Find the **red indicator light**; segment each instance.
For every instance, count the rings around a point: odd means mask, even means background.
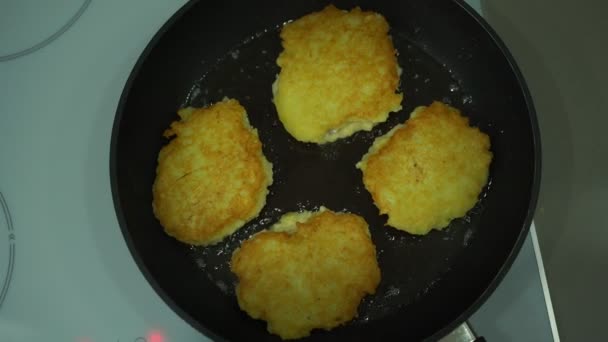
[[[163,334],[160,331],[154,330],[155,331],[151,331],[148,335],[148,341],[146,342],[165,342],[165,338]]]

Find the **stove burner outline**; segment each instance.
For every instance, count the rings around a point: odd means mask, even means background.
[[[9,289],[15,262],[15,244],[16,240],[13,223],[9,208],[7,203],[1,191],[0,193],[0,204],[7,225],[7,229],[9,245],[9,263],[6,274],[0,294],[0,309]]]
[[[0,62],[3,62],[18,58],[27,55],[43,48],[53,42],[69,29],[81,16],[88,7],[92,0],[84,0],[84,2],[78,10],[66,23],[50,36],[38,43],[30,47],[17,52],[4,55],[0,55]],[[0,297],[0,306],[3,300]]]

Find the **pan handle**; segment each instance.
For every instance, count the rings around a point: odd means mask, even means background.
[[[440,342],[486,342],[485,338],[481,337],[478,337],[468,323],[469,322],[464,321],[460,326],[440,340]]]

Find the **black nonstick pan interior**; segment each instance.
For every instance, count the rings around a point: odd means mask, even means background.
[[[528,229],[538,190],[539,158],[538,133],[532,105],[523,81],[504,47],[472,11],[458,1],[359,2],[362,9],[380,12],[387,18],[402,70],[401,89],[404,94],[403,109],[369,132],[360,132],[344,140],[322,146],[297,142],[282,127],[272,103],[271,85],[279,71],[275,61],[281,49],[279,34],[283,22],[323,8],[325,1],[218,2],[190,2],[167,23],[144,52],[128,82],[117,112],[112,140],[111,171],[114,200],[122,230],[133,255],[149,282],[172,308],[195,327],[214,339],[279,340],[266,332],[265,323],[251,319],[239,309],[234,294],[235,277],[230,273],[228,261],[235,248],[252,234],[273,224],[285,212],[315,209],[322,205],[337,211],[349,211],[363,216],[368,221],[383,277],[376,294],[365,299],[359,309],[359,316],[352,322],[329,332],[315,331],[309,339],[314,340],[416,340],[441,337],[474,311],[494,288],[511,263]],[[166,141],[161,134],[176,117],[176,109],[186,106],[204,106],[226,97],[238,99],[248,112],[251,124],[258,129],[265,154],[274,167],[274,182],[261,215],[231,236],[214,246],[204,248],[185,245],[164,234],[151,209],[157,154]],[[434,100],[442,100],[464,111],[472,123],[490,136],[494,158],[490,171],[490,181],[476,206],[463,218],[454,220],[446,230],[418,237],[385,226],[386,217],[378,214],[355,166],[376,137],[405,121],[414,107],[429,104]],[[354,7],[354,2],[338,1],[334,3],[345,10]]]

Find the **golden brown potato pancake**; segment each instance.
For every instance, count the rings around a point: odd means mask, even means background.
[[[282,69],[273,86],[274,102],[281,121],[288,132],[299,141],[323,144],[349,136],[360,130],[369,131],[375,124],[385,121],[390,113],[401,109],[402,95],[396,92],[399,82],[400,72],[391,38],[388,34],[389,26],[384,17],[378,13],[361,11],[358,7],[349,12],[340,10],[331,5],[321,11],[310,14],[285,25],[281,32],[283,50],[276,62]]]
[[[163,135],[167,137],[176,136],[159,152],[156,178],[153,187],[153,211],[168,234],[183,242],[196,245],[207,245],[215,243],[232,233],[259,214],[266,201],[267,188],[272,182],[272,166],[262,153],[262,146],[256,130],[250,126],[245,109],[235,100],[226,99],[207,108],[185,108],[178,112],[181,120],[173,122]]]
[[[288,213],[268,231],[262,231],[243,243],[232,257],[231,268],[239,280],[236,292],[240,307],[252,317],[267,321],[268,331],[288,340],[308,336],[312,329],[320,328],[328,330],[351,320],[356,316],[359,303],[366,294],[373,294],[380,280],[380,272],[376,259],[375,247],[370,237],[367,223],[359,216],[347,213],[337,213],[321,208],[319,212]]]
[[[492,156],[489,137],[477,128],[470,127],[466,118],[458,110],[440,102],[435,102],[429,106],[416,108],[409,119],[403,125],[399,125],[385,135],[376,139],[369,151],[356,166],[363,171],[363,181],[381,214],[388,214],[388,225],[413,234],[427,234],[432,228],[439,229],[446,227],[452,219],[464,216],[476,203],[479,195],[487,181]]]

